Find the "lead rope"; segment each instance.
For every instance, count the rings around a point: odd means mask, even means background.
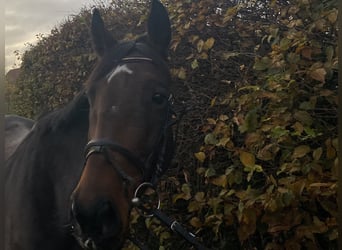
[[[181,237],[194,246],[199,250],[210,250],[204,246],[199,242],[197,238],[193,233],[189,232],[176,220],[169,217],[164,213],[160,209],[160,201],[159,196],[154,186],[150,183],[143,183],[136,189],[132,203],[133,205],[142,216],[147,217],[155,217],[162,222],[174,232],[178,233]],[[140,242],[132,237],[128,238],[137,246],[142,250],[148,250],[147,246],[145,246]],[[152,196],[157,197],[157,203]],[[149,190],[149,194],[147,194],[146,190]]]

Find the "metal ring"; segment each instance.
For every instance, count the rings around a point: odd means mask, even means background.
[[[140,215],[145,216],[143,217],[149,218],[154,216],[152,211],[150,211],[150,213],[148,213],[149,211],[146,209],[140,209],[144,206],[140,203],[139,191],[143,188],[151,188],[157,195],[158,199],[158,203],[156,209],[160,209],[160,205],[161,203],[159,195],[155,187],[152,183],[148,182],[143,182],[137,187],[134,193],[134,198],[133,196],[132,202],[136,207]]]

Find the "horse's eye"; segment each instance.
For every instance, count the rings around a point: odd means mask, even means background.
[[[152,97],[152,101],[157,104],[160,105],[164,104],[166,101],[166,96],[158,93],[154,94]]]

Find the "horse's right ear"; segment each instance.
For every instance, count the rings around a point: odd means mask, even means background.
[[[98,56],[102,57],[108,49],[112,47],[117,43],[116,41],[105,27],[99,11],[98,9],[94,8],[92,12],[91,34],[93,45],[93,49],[94,49]]]
[[[171,39],[171,26],[169,18],[167,11],[163,5],[157,0],[152,0],[150,13],[148,21],[148,34],[149,38],[153,43],[162,55],[163,57],[167,57],[168,46],[169,46]]]

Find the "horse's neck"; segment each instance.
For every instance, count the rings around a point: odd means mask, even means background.
[[[24,234],[19,233],[26,230],[19,230],[16,237],[15,243],[21,241],[28,245],[35,245],[33,236],[46,231],[56,235],[52,237],[63,237],[63,225],[68,221],[69,208],[68,206],[71,193],[77,183],[83,167],[83,148],[87,141],[88,126],[87,122],[78,121],[74,126],[68,126],[67,130],[53,129],[46,133],[42,134],[39,130],[39,124],[30,135],[20,148],[10,160],[8,165],[9,171],[6,182],[7,225],[13,228],[17,228],[21,227],[30,229]],[[15,212],[19,206],[22,211],[18,214]],[[45,242],[49,248],[49,238]],[[32,231],[32,235],[26,233]]]

